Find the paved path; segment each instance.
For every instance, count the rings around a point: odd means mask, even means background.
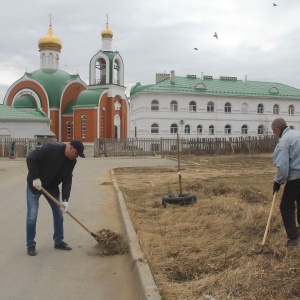
[[[128,255],[120,255],[113,257],[100,257],[94,247],[98,244],[89,234],[67,214],[65,221],[65,240],[74,249],[69,252],[54,249],[52,240],[53,230],[52,216],[50,207],[43,197],[40,198],[40,207],[37,226],[37,257],[29,257],[26,252],[25,241],[26,200],[25,195],[27,167],[24,159],[10,160],[6,158],[0,158],[0,186],[1,196],[0,225],[1,252],[0,257],[0,299],[27,300],[48,299],[63,300],[67,299],[128,300],[140,300],[139,292],[135,285]],[[102,228],[108,228],[114,231],[123,232],[122,223],[120,219],[116,197],[112,185],[101,185],[102,182],[111,182],[110,169],[117,167],[167,165],[176,165],[175,161],[158,158],[88,158],[79,159],[74,171],[73,184],[69,207],[71,212],[85,225],[94,232]]]

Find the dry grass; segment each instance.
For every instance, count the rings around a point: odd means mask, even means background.
[[[286,237],[279,210],[280,193],[277,199],[265,248],[274,251],[271,255],[253,255],[252,250],[260,250],[272,200],[272,188],[275,169],[272,163],[271,154],[251,156],[244,155],[181,157],[181,168],[183,192],[197,194],[198,202],[192,206],[180,206],[168,205],[165,209],[161,204],[161,198],[167,194],[168,187],[172,187],[179,191],[177,167],[130,168],[122,169],[115,169],[115,175],[139,238],[142,249],[148,262],[163,299],[171,300],[218,299],[300,299],[300,250],[286,250]],[[194,161],[199,165],[184,165],[182,161]]]

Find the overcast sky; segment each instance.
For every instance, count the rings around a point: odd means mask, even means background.
[[[300,0],[278,0],[275,7],[272,1],[264,0],[209,0],[84,0],[53,0],[49,1],[33,0],[15,0],[2,3],[0,14],[0,38],[1,42],[0,53],[0,102],[1,104],[9,86],[24,75],[26,71],[31,72],[40,68],[38,40],[49,31],[49,12],[53,15],[53,33],[63,42],[60,58],[60,69],[72,74],[79,74],[83,82],[89,83],[89,61],[102,47],[101,32],[105,27],[107,13],[109,17],[109,27],[114,34],[112,45],[113,50],[118,50],[123,59],[125,70],[125,86],[129,88],[137,82],[144,84],[155,84],[155,74],[175,70],[175,76],[196,75],[200,77],[202,72],[215,78],[222,76],[234,76],[244,81],[246,74],[248,80],[258,81],[277,82],[300,88]],[[218,39],[213,36],[217,31]]]

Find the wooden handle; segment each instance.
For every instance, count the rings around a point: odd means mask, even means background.
[[[263,247],[266,241],[267,235],[269,228],[270,223],[273,211],[275,203],[276,197],[277,192],[275,192],[273,196],[273,198],[270,211],[266,227],[262,243],[262,245]]]
[[[68,209],[66,213],[68,214],[81,226],[89,233],[94,237],[96,237],[96,235],[83,224],[72,214],[71,213]],[[47,197],[59,206],[59,207],[64,208],[64,206],[58,201],[47,191],[42,187],[41,190]]]

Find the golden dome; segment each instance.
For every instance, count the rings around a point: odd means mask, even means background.
[[[109,29],[108,25],[108,21],[106,24],[106,27],[101,33],[102,38],[112,38],[113,36],[113,32]]]
[[[62,42],[53,34],[52,29],[52,24],[50,24],[48,32],[45,36],[39,39],[38,44],[40,50],[53,50],[60,51],[62,47]]]

